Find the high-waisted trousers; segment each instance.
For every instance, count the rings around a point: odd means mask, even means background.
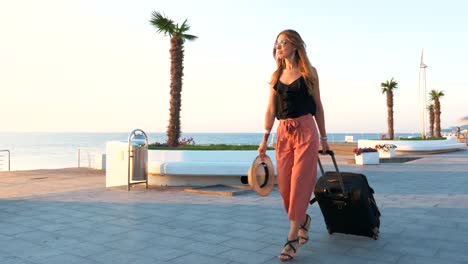
[[[308,114],[297,118],[281,119],[277,131],[276,154],[278,188],[283,200],[284,206],[290,220],[298,221],[305,218],[305,216],[316,180],[317,176],[317,164],[319,144],[319,138],[316,123],[312,115]]]

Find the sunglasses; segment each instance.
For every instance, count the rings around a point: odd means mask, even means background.
[[[283,41],[277,42],[274,43],[274,47],[277,48],[282,47],[288,43],[286,40],[281,40]]]

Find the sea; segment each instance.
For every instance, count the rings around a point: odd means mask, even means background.
[[[11,171],[20,170],[50,169],[63,168],[78,167],[78,162],[80,167],[94,167],[95,158],[96,154],[105,153],[106,143],[110,141],[127,141],[130,133],[120,133],[116,132],[108,133],[48,133],[44,132],[38,133],[29,133],[0,133],[0,171],[11,170]],[[182,138],[192,138],[197,145],[202,144],[259,144],[262,138],[262,133],[182,133]],[[352,136],[354,141],[361,139],[378,139],[382,135],[379,133],[330,133],[327,135],[329,142],[345,142],[345,136]],[[148,139],[150,143],[159,142],[164,142],[166,139],[166,133],[148,133]],[[416,133],[401,133],[394,136],[397,137],[414,137],[419,135]]]

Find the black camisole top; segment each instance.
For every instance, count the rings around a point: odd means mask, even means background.
[[[282,83],[279,79],[273,88],[276,92],[275,104],[276,108],[276,118],[279,119],[295,118],[311,113],[309,114],[315,115],[316,111],[316,104],[314,98],[308,94],[307,89],[307,84],[302,76],[301,76],[289,85]]]

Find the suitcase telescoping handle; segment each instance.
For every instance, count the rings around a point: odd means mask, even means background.
[[[334,165],[336,171],[338,176],[338,180],[342,191],[343,196],[345,197],[348,195],[345,193],[345,189],[342,177],[341,178],[341,173],[339,170],[335,157],[334,152],[331,150],[327,150],[324,152],[323,150],[319,150],[319,154],[326,154],[330,155]],[[318,158],[318,164],[321,171],[323,177],[325,176],[325,172],[321,163],[320,158]],[[325,180],[325,185],[328,193],[332,193],[331,192],[326,181]],[[310,204],[313,204],[316,200],[315,196],[310,202]]]

